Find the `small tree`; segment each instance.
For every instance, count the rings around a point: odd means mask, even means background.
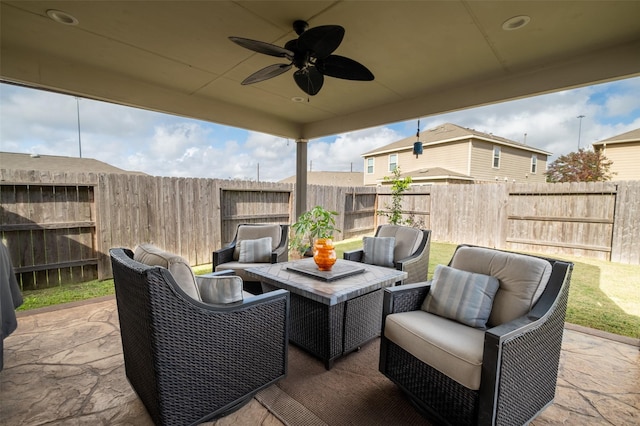
[[[401,225],[413,225],[413,220],[410,218],[402,218],[402,201],[403,193],[409,188],[412,181],[411,177],[400,178],[400,168],[396,167],[393,171],[393,177],[385,176],[384,179],[385,182],[391,182],[392,194],[392,201],[391,205],[387,205],[384,207],[388,210],[378,210],[376,214],[387,217],[390,224]]]
[[[556,183],[559,182],[585,182],[606,181],[611,180],[614,173],[609,170],[613,162],[602,155],[600,151],[594,151],[586,150],[581,148],[577,152],[573,152],[559,157],[549,165],[546,174],[548,182]]]

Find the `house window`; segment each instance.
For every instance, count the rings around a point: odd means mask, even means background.
[[[397,154],[390,154],[389,157],[389,171],[392,172],[397,168]]]
[[[535,154],[533,154],[531,158],[531,173],[534,174],[537,172],[537,155]]]
[[[373,174],[374,172],[374,158],[367,158],[367,174]]]
[[[500,167],[500,163],[501,149],[499,146],[494,146],[493,149],[493,168],[498,168]]]

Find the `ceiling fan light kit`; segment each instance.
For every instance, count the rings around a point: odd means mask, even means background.
[[[293,29],[299,37],[289,41],[282,47],[268,43],[239,37],[229,37],[230,40],[243,47],[258,53],[265,54],[270,56],[286,58],[290,63],[273,64],[259,70],[252,74],[242,81],[242,85],[254,84],[277,76],[286,72],[293,67],[297,68],[293,76],[297,86],[310,96],[316,95],[323,86],[325,76],[349,80],[364,81],[374,81],[374,75],[365,66],[354,60],[343,56],[332,54],[342,42],[345,32],[343,27],[336,25],[328,25],[320,26],[309,29],[306,21],[298,20],[293,23]]]

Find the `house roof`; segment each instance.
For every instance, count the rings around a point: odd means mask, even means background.
[[[607,144],[623,143],[636,142],[640,142],[640,128],[633,130],[621,134],[601,141],[595,142],[591,145],[595,146],[599,146]]]
[[[413,183],[417,183],[421,181],[451,180],[452,179],[457,180],[474,181],[475,179],[471,176],[438,167],[434,167],[430,168],[424,168],[410,171],[400,174],[400,178],[411,177]]]
[[[90,158],[80,158],[60,156],[31,154],[18,153],[0,152],[0,167],[8,169],[23,170],[32,170],[53,171],[83,173],[89,172],[100,173],[116,173],[135,174],[146,175],[141,172],[124,170],[103,162]]]
[[[328,171],[311,171],[307,173],[307,184],[320,185],[347,186],[359,186],[363,185],[364,179],[363,172],[350,172]],[[296,176],[294,175],[281,180],[280,183],[296,183]]]
[[[517,148],[545,155],[551,155],[552,153],[518,142],[510,140],[506,138],[449,123],[446,123],[420,133],[420,140],[425,147],[473,138],[483,140],[495,144],[517,147]],[[411,136],[362,154],[363,157],[405,150],[412,150],[414,142],[416,142],[416,136]]]

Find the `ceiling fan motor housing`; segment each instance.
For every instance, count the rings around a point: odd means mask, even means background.
[[[307,22],[303,20],[295,20],[293,24],[293,28],[297,35],[301,35],[303,32],[307,30],[309,26]]]

